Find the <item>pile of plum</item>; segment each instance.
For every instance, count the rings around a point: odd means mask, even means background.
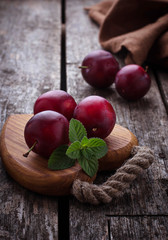
[[[60,146],[69,143],[69,121],[73,118],[79,120],[83,124],[86,129],[88,137],[95,137],[104,138],[108,136],[111,132],[114,127],[116,120],[116,115],[114,110],[112,106],[105,98],[98,96],[89,96],[85,98],[77,104],[72,96],[66,92],[61,90],[54,90],[45,93],[40,96],[36,101],[34,105],[34,115],[27,123],[25,127],[24,134],[25,140],[29,148],[36,153],[46,158],[49,158],[53,151]]]
[[[80,66],[84,80],[89,84],[94,87],[99,88],[106,88],[110,86],[114,83],[117,91],[124,99],[132,101],[137,100],[143,97],[147,93],[150,88],[151,83],[151,79],[147,73],[141,66],[134,64],[126,65],[120,69],[119,64],[115,57],[109,52],[104,50],[96,50],[87,55],[84,59],[81,66]]]

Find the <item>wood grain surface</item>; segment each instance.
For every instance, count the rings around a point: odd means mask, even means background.
[[[92,182],[96,176],[91,178],[83,172],[79,164],[76,163],[73,167],[64,170],[54,171],[48,169],[48,163],[47,159],[41,157],[37,154],[31,152],[27,158],[22,155],[29,150],[25,142],[24,137],[24,129],[27,122],[33,115],[27,114],[16,114],[10,116],[4,125],[1,134],[0,150],[2,159],[5,167],[10,176],[21,185],[26,188],[33,191],[41,194],[57,196],[67,195],[70,194],[73,181],[77,178],[83,181]],[[122,165],[123,163],[130,155],[131,150],[134,145],[137,145],[137,139],[129,130],[122,127],[118,125],[115,125],[114,129],[110,135],[105,139],[108,147],[108,152],[104,158],[100,159],[100,170],[112,170],[116,169]]]
[[[1,0],[0,3],[0,129],[3,126],[7,118],[12,114],[29,113],[33,113],[33,105],[38,96],[47,91],[60,88],[60,68],[61,20],[61,1],[57,0],[39,0],[35,1],[31,0]],[[1,201],[0,208],[0,239],[10,240],[19,239],[58,239],[58,203],[57,198],[42,196],[29,191],[18,184],[7,174],[3,166],[2,162],[0,162],[0,197]]]
[[[138,141],[135,135],[126,128],[123,127],[117,124],[115,124],[115,126],[110,135],[106,138],[105,137],[106,144],[107,142],[108,151],[107,153],[103,158],[99,159],[99,171],[113,171],[119,168],[130,156],[133,146],[138,145]]]
[[[112,104],[116,112],[118,124],[129,129],[138,139],[140,145],[147,145],[155,151],[155,162],[147,171],[137,178],[121,199],[114,199],[110,204],[97,207],[86,204],[82,204],[72,197],[63,198],[41,195],[28,190],[16,183],[6,172],[1,161],[0,166],[0,239],[11,240],[19,239],[44,240],[67,239],[76,240],[108,240],[117,239],[132,240],[137,239],[150,240],[163,240],[168,239],[168,146],[168,98],[168,89],[167,85],[168,75],[167,70],[162,70],[156,67],[149,67],[149,72],[152,79],[152,85],[148,94],[142,99],[136,102],[125,102],[117,93],[114,85],[106,90],[97,90],[92,88],[84,82],[78,67],[85,56],[91,51],[101,48],[98,41],[99,28],[89,17],[84,7],[96,4],[100,0],[35,0],[0,0],[0,110],[1,114],[0,129],[11,114],[17,114],[32,113],[33,104],[37,97],[49,90],[60,89],[60,86],[72,94],[77,102],[90,95],[99,95],[108,99]],[[96,184],[104,182],[113,172],[101,171],[96,178]],[[123,63],[121,56],[117,56],[122,67]]]
[[[162,99],[162,94],[158,88],[158,84],[155,76],[149,66],[149,71],[152,81],[152,85],[148,94],[142,99],[136,102],[128,102],[121,98],[117,93],[114,84],[106,90],[97,90],[88,85],[83,79],[78,68],[86,55],[93,50],[101,48],[98,41],[99,28],[93,21],[89,19],[88,14],[84,9],[84,7],[93,5],[99,1],[94,0],[90,1],[84,0],[79,5],[77,0],[72,1],[67,1],[67,11],[66,34],[67,46],[66,50],[67,54],[67,91],[75,97],[78,102],[90,95],[99,95],[104,97],[111,102],[116,112],[117,118],[117,123],[131,130],[137,137],[140,145],[146,145],[155,151],[155,161],[153,165],[131,185],[130,189],[126,190],[123,198],[119,199],[115,199],[109,204],[100,208],[95,207],[78,203],[75,199],[71,198],[70,203],[70,239],[74,240],[81,239],[93,239],[97,240],[102,239],[141,239],[141,232],[143,228],[143,239],[166,239],[168,236],[168,219],[166,214],[168,214],[168,173],[168,167],[167,163],[168,155],[168,123],[167,114]],[[120,219],[120,215],[128,215],[129,224],[137,224],[131,227],[126,222],[121,224],[116,222],[119,228],[113,223],[115,219],[114,215]],[[104,182],[109,177],[111,173],[103,172],[98,174],[96,181],[97,184]],[[162,86],[167,86],[167,79],[168,73],[162,74],[159,75],[160,82],[164,82]],[[150,228],[145,228],[146,221],[153,223],[151,227],[151,236],[148,232]],[[135,220],[131,217],[137,215],[142,217]],[[116,228],[118,229],[116,235],[112,234],[112,229],[114,232]],[[126,235],[126,230],[130,230],[130,235]],[[146,214],[150,216],[147,219],[143,216]],[[153,219],[151,215],[158,215],[158,221],[157,216]],[[155,225],[156,220],[160,226]],[[120,61],[120,67],[124,63]],[[162,223],[160,219],[165,219]],[[157,236],[153,233],[158,233]],[[159,218],[160,215],[164,217]],[[119,56],[116,57],[120,60]],[[166,93],[166,87],[164,91]]]
[[[0,147],[2,159],[5,167],[10,176],[15,180],[21,185],[28,189],[41,194],[57,196],[66,195],[70,194],[71,187],[73,182],[76,177],[84,181],[92,182],[95,178],[92,179],[83,172],[81,168],[78,164],[70,168],[64,170],[54,171],[48,169],[48,163],[47,159],[41,157],[37,154],[31,152],[27,158],[22,155],[29,150],[25,142],[24,137],[24,128],[27,122],[32,116],[27,114],[17,114],[15,115],[11,115],[5,124],[2,130],[1,137],[1,143]]]

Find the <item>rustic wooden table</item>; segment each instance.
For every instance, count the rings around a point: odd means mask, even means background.
[[[148,94],[142,99],[134,103],[124,101],[116,92],[113,86],[106,90],[95,90],[85,83],[78,68],[83,58],[91,51],[101,48],[98,42],[98,26],[90,20],[83,8],[98,2],[98,0],[71,0],[67,1],[55,0],[0,0],[0,93],[1,129],[8,116],[14,113],[32,113],[33,105],[36,98],[46,91],[61,88],[71,94],[77,102],[87,96],[95,94],[105,97],[112,103],[117,115],[117,123],[129,129],[137,136],[140,145],[147,145],[155,151],[155,161],[151,167],[140,176],[136,180],[120,199],[115,199],[109,204],[95,207],[88,204],[82,204],[73,197],[51,197],[39,195],[24,188],[14,181],[6,172],[2,163],[0,163],[0,239],[18,240],[22,239],[35,240],[60,239],[83,240],[144,239],[160,239],[164,240],[168,239],[168,147],[168,72],[155,68],[150,68],[150,75],[152,79],[152,85]],[[112,173],[102,173],[97,176],[97,183],[104,181]]]

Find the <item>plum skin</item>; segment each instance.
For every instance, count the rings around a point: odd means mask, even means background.
[[[76,107],[76,103],[74,99],[71,95],[66,92],[62,90],[53,90],[45,93],[38,97],[34,104],[34,114],[36,114],[42,111],[48,110],[52,110],[58,112],[62,114],[69,120],[72,118],[74,109]]]
[[[115,85],[116,89],[120,96],[129,101],[134,101],[139,99],[146,95],[146,94],[149,90],[151,85],[151,79],[147,72],[140,66],[135,64],[129,64],[131,65],[127,65],[120,69],[116,75],[115,81]]]
[[[84,98],[75,108],[73,117],[78,120],[83,124],[86,129],[88,138],[89,137],[93,137],[106,138],[111,132],[114,127],[116,120],[116,115],[114,110],[112,106],[105,98],[98,96],[90,96],[85,98]]]
[[[32,151],[33,151],[41,156],[45,158],[49,158],[49,157],[54,150],[58,147],[64,144],[68,144],[69,142],[69,123],[66,117],[65,117],[61,114],[54,111],[48,110],[49,111],[44,111],[36,114],[26,123],[24,131],[24,137],[27,144],[30,149],[36,141],[36,144]]]
[[[115,58],[110,52],[103,50],[95,50],[90,53],[84,58],[82,62],[82,66],[87,66],[87,68],[81,68],[82,75],[85,81],[93,87],[100,88],[106,88],[110,86],[114,82],[116,74],[119,70],[119,64]]]

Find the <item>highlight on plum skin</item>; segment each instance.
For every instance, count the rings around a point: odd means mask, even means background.
[[[89,96],[83,99],[75,108],[73,117],[78,120],[83,124],[86,129],[89,138],[90,137],[94,137],[105,138],[110,134],[113,129],[115,125],[116,119],[116,115],[114,110],[112,106],[109,101],[102,97],[93,95],[95,96]]]
[[[151,85],[151,79],[149,75],[141,66],[134,64],[129,64],[131,65],[127,65],[120,69],[116,75],[115,82],[115,86],[117,91],[120,96],[129,101],[134,101],[139,99],[145,96],[149,90]]]
[[[76,103],[74,99],[71,95],[66,92],[62,90],[53,90],[45,93],[38,97],[34,104],[34,114],[47,110],[50,110],[58,112],[62,114],[69,120],[72,118],[74,109],[76,107]]]

